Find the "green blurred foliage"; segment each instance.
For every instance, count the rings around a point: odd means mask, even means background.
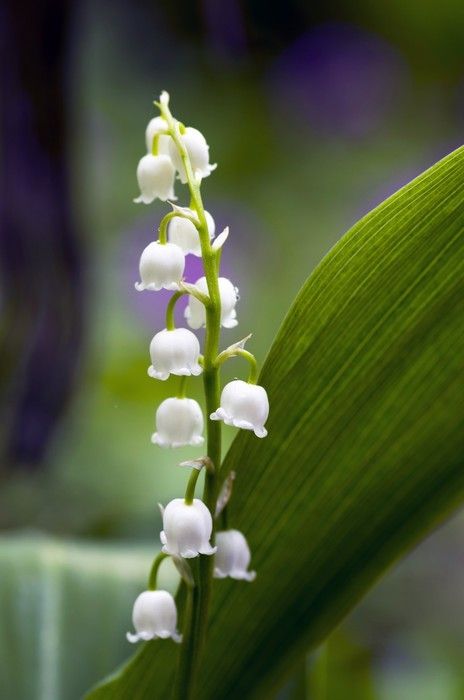
[[[3,700],[75,700],[103,675],[107,674],[129,654],[130,648],[124,635],[131,627],[131,608],[133,599],[145,586],[147,571],[156,552],[147,546],[121,546],[77,543],[70,540],[58,541],[35,535],[0,537],[0,596],[2,604],[2,623],[0,629],[0,694]],[[174,592],[178,577],[170,564],[160,571],[160,585]]]
[[[376,696],[372,668],[372,654],[370,650],[357,643],[343,631],[336,631],[328,640],[310,662],[308,671],[306,663],[306,695],[309,700],[375,700]]]

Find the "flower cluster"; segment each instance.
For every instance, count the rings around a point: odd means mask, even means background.
[[[204,441],[203,431],[206,423],[208,456],[182,464],[192,469],[185,496],[171,501],[161,509],[163,528],[160,534],[161,552],[155,560],[150,574],[148,588],[136,599],[133,610],[133,622],[136,634],[128,633],[127,637],[130,642],[168,637],[179,643],[182,637],[177,630],[177,612],[175,600],[167,591],[156,589],[157,570],[164,558],[171,557],[178,569],[187,588],[191,590],[196,583],[187,560],[201,556],[214,556],[214,577],[253,581],[256,575],[249,567],[251,556],[247,541],[241,532],[227,527],[227,503],[231,495],[231,480],[222,478],[220,471],[220,428],[215,421],[253,432],[259,438],[265,437],[269,406],[266,390],[257,384],[257,366],[254,356],[245,349],[246,338],[219,352],[220,328],[231,329],[237,326],[238,289],[229,279],[219,276],[221,252],[229,232],[227,228],[216,238],[215,220],[203,207],[200,191],[201,183],[217,166],[210,164],[208,144],[201,132],[174,119],[169,108],[169,96],[163,92],[157,104],[161,114],[149,122],[145,133],[147,152],[138,163],[137,176],[140,193],[135,202],[149,204],[155,200],[169,201],[171,208],[159,225],[159,237],[142,251],[139,264],[140,280],[134,287],[139,291],[173,290],[173,294],[166,309],[166,327],[155,334],[149,348],[151,362],[147,375],[164,382],[172,375],[180,377],[178,391],[158,406],[155,419],[156,426],[151,441],[162,449],[201,445]],[[242,357],[251,365],[248,381],[235,379],[218,391],[221,363],[235,357]],[[203,374],[206,404],[211,407],[206,422],[199,402],[186,396],[187,377]],[[201,256],[205,275],[192,284],[184,279],[186,255]],[[188,207],[175,204],[175,178],[188,185],[190,200]],[[183,296],[189,297],[184,316],[188,327],[177,328],[174,321],[175,304]],[[204,500],[195,497],[196,480],[203,467],[206,471]],[[204,354],[193,331],[206,327]],[[215,522],[220,519],[224,528],[215,535]],[[196,618],[193,614],[184,624],[194,624]],[[225,485],[218,497],[219,485],[223,480]]]

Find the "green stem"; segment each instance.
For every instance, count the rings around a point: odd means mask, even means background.
[[[159,106],[162,115],[167,122],[170,134],[178,149],[186,174],[191,199],[190,206],[197,214],[199,224],[198,228],[202,253],[203,265],[208,288],[209,304],[206,308],[206,329],[203,366],[203,377],[207,419],[207,453],[216,468],[214,472],[206,471],[203,498],[205,504],[214,515],[218,491],[217,478],[221,462],[221,421],[210,421],[209,415],[219,407],[220,389],[219,368],[216,364],[219,347],[221,315],[221,301],[219,289],[217,257],[212,248],[199,185],[194,176],[188,153],[181,137],[179,123],[175,121],[169,109],[167,100],[162,97]],[[191,621],[191,645],[183,644],[180,652],[181,656],[179,671],[181,678],[179,686],[184,694],[176,696],[181,700],[189,700],[194,692],[195,679],[205,640],[208,621],[213,569],[213,556],[199,556],[198,584],[195,588]],[[192,643],[194,651],[194,660],[188,664],[184,657],[192,653]]]
[[[174,312],[176,303],[181,297],[187,293],[186,291],[178,291],[173,294],[168,303],[166,310],[166,330],[174,330],[175,328]]]
[[[191,505],[194,499],[195,491],[196,484],[201,470],[193,467],[187,486],[185,494],[185,502],[187,505]]]
[[[201,245],[205,274],[207,281],[209,296],[213,303],[218,305],[220,312],[220,299],[218,282],[217,278],[215,260],[215,255],[212,249],[199,185],[195,178],[192,168],[187,150],[182,139],[179,127],[179,122],[175,121],[169,109],[167,102],[161,101],[158,105],[162,115],[168,124],[169,132],[179,152],[185,171],[191,198],[190,203],[190,208],[196,211],[199,222],[198,228]]]
[[[164,216],[159,226],[158,230],[159,242],[163,245],[167,243],[167,231],[169,222],[176,216],[179,215],[174,211]]]
[[[186,386],[188,377],[185,375],[180,377],[179,385],[177,393],[177,398],[182,399],[186,397]]]
[[[199,564],[199,588],[201,594],[199,598],[196,622],[197,657],[200,661],[207,634],[214,565],[214,558],[210,556],[201,556]],[[215,472],[206,471],[204,485],[203,500],[213,516],[213,531],[212,540],[214,544],[214,532],[215,528],[214,515],[218,494],[218,483],[217,476],[221,463],[221,423],[217,421],[207,420],[207,452],[209,457],[216,466]],[[206,411],[208,416],[219,407],[220,391],[220,379],[218,367],[214,367],[204,371],[204,383],[206,403]]]
[[[176,326],[175,325],[174,312],[177,301],[183,296],[186,295],[195,296],[206,308],[209,304],[209,298],[205,295],[195,289],[194,285],[185,285],[180,282],[181,289],[173,294],[166,308],[166,330],[174,330]]]
[[[186,586],[184,590],[186,590],[186,595],[185,604],[183,610],[182,630],[183,638],[178,662],[177,673],[173,693],[176,698],[191,698],[191,684],[190,680],[196,663],[196,656],[197,652],[195,642],[195,638],[192,633],[193,629],[193,622],[195,611],[198,606],[199,591],[198,586]]]
[[[210,300],[208,295],[203,293],[194,285],[181,281],[179,284],[181,291],[190,295],[194,297],[206,308],[210,305]]]
[[[153,138],[151,151],[152,155],[157,156],[158,154],[160,137],[163,135],[167,135],[167,132],[162,131],[156,134],[155,134]]]
[[[162,552],[157,555],[157,556],[154,560],[149,576],[148,581],[148,590],[156,590],[157,584],[157,577],[159,568],[161,564],[169,555]]]
[[[152,147],[151,151],[152,155],[156,156],[158,155],[159,141],[160,134],[155,134],[152,141]]]
[[[248,382],[256,385],[258,377],[258,367],[256,359],[253,354],[242,348],[235,348],[232,350],[226,350],[220,353],[217,358],[216,363],[219,366],[228,359],[239,356],[247,360],[250,366]]]

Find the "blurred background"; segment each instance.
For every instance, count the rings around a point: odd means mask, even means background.
[[[139,589],[160,528],[156,503],[178,495],[186,476],[172,464],[193,455],[191,449],[174,455],[151,446],[156,405],[171,393],[171,384],[147,379],[149,339],[162,325],[166,296],[136,293],[139,253],[152,238],[166,206],[135,205],[137,161],[145,153],[144,130],[161,89],[169,90],[174,115],[205,133],[218,169],[203,185],[205,201],[220,231],[227,224],[232,231],[223,258],[223,272],[240,287],[239,329],[227,332],[231,343],[258,327],[252,349],[262,361],[296,292],[321,258],[355,221],[431,164],[461,144],[464,118],[464,6],[461,0],[336,1],[326,3],[292,0],[282,3],[243,0],[113,1],[6,0],[1,10],[2,134],[0,273],[0,480],[1,622],[10,635],[10,660],[0,662],[0,686],[11,688],[4,698],[37,698],[73,698],[132,652],[124,640],[133,592]],[[330,689],[330,698],[360,698],[442,700],[464,698],[464,518],[457,516],[416,550],[379,584],[335,636],[333,653],[341,686]],[[11,612],[24,576],[34,588],[41,616],[48,621],[59,591],[62,609],[70,599],[76,625],[90,595],[105,592],[116,572],[126,580],[125,590],[115,589],[111,605],[122,610],[114,625],[115,644],[76,672],[62,661],[57,626],[44,627],[28,652],[23,644],[32,607]],[[11,678],[15,659],[30,652],[41,680],[19,689]],[[86,566],[76,598],[69,598],[70,573],[76,561]],[[188,258],[187,277],[193,281],[201,275],[198,260]],[[85,620],[90,637],[102,621]],[[192,395],[199,399],[202,384],[192,382]],[[96,553],[104,542],[108,559]],[[103,575],[96,589],[88,581]],[[42,670],[53,657],[55,668]]]

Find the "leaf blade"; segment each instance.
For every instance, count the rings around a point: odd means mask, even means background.
[[[250,541],[258,576],[252,587],[224,581],[215,588],[212,626],[198,696],[204,700],[233,697],[272,697],[271,690],[282,677],[286,666],[322,640],[390,564],[462,500],[464,492],[463,447],[464,268],[464,149],[459,149],[426,172],[356,224],[315,270],[298,296],[277,337],[263,369],[261,381],[270,395],[269,437],[263,442],[243,432],[236,438],[225,462],[225,471],[235,469],[238,477],[231,506],[231,524],[243,530]],[[134,699],[163,696],[169,686],[172,667],[165,651],[146,648],[121,677],[90,696],[94,700],[120,699],[122,686]],[[137,674],[143,672],[145,689],[137,683]]]

